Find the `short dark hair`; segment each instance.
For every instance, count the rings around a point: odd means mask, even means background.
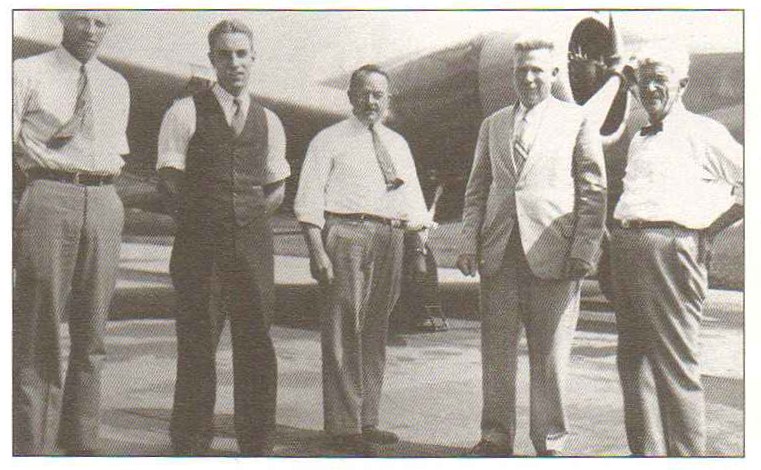
[[[360,67],[353,72],[351,76],[349,88],[349,94],[358,87],[360,81],[363,77],[372,73],[380,74],[386,78],[386,80],[390,82],[390,78],[387,72],[379,66],[375,64],[365,64]]]
[[[251,45],[251,49],[253,49],[253,33],[249,26],[242,22],[237,20],[222,20],[215,25],[208,33],[208,38],[209,50],[213,49],[213,42],[215,38],[223,34],[232,33],[242,33],[247,36]]]

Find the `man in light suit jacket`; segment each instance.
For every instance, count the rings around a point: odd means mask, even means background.
[[[520,101],[489,116],[481,125],[473,166],[466,190],[463,217],[463,248],[457,264],[463,274],[473,276],[480,270],[481,282],[483,387],[482,439],[472,450],[474,455],[499,456],[512,455],[516,424],[515,398],[518,346],[522,325],[526,329],[530,366],[531,425],[530,436],[538,455],[559,455],[568,432],[564,392],[572,341],[578,317],[581,280],[594,269],[603,233],[606,207],[606,185],[603,153],[597,129],[587,123],[581,108],[574,104],[558,101],[549,94],[559,71],[553,43],[543,38],[523,38],[514,43],[514,87]]]

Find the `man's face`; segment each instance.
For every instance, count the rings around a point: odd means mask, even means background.
[[[62,44],[70,53],[82,63],[86,63],[94,54],[102,41],[109,26],[109,23],[103,12],[91,11],[77,11],[70,12],[61,18],[63,30]]]
[[[558,75],[558,69],[553,60],[552,52],[547,49],[537,49],[524,52],[520,52],[516,55],[514,63],[514,82],[515,90],[522,104],[529,109],[549,97],[552,84]]]
[[[350,101],[353,107],[353,113],[359,120],[366,124],[375,123],[384,118],[388,110],[390,98],[388,87],[388,81],[384,75],[377,73],[371,72],[362,74],[356,87],[350,90],[349,95]]]
[[[683,87],[686,86],[686,78],[680,79],[674,71],[672,67],[661,64],[653,63],[649,63],[640,67],[637,72],[637,79],[640,97],[642,104],[650,118],[651,122],[658,122],[663,120],[671,110],[673,105],[680,97]]]
[[[212,42],[209,58],[215,70],[219,84],[227,91],[235,96],[239,95],[247,86],[254,61],[254,55],[251,42],[245,33],[234,32],[217,35]]]

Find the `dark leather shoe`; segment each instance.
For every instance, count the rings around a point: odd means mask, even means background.
[[[349,435],[341,435],[331,436],[329,439],[329,447],[339,455],[361,457],[376,457],[378,454],[374,445],[363,438],[362,434],[353,434]]]
[[[363,428],[362,433],[362,438],[367,442],[374,444],[385,445],[394,444],[399,441],[399,436],[392,432],[380,430],[375,427],[369,427],[367,428]]]
[[[510,457],[513,455],[513,451],[508,445],[496,443],[483,439],[470,450],[469,455],[479,457]]]

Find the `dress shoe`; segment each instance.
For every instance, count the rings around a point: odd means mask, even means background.
[[[362,434],[352,434],[348,435],[340,435],[330,436],[329,443],[330,448],[338,454],[350,457],[377,457],[377,451],[374,445],[363,438]]]
[[[509,457],[513,455],[513,450],[508,445],[496,443],[483,439],[470,450],[469,455],[480,457]]]
[[[362,429],[362,438],[367,442],[374,444],[385,445],[394,444],[398,442],[400,438],[395,433],[387,431],[380,430],[375,427],[367,427]]]

